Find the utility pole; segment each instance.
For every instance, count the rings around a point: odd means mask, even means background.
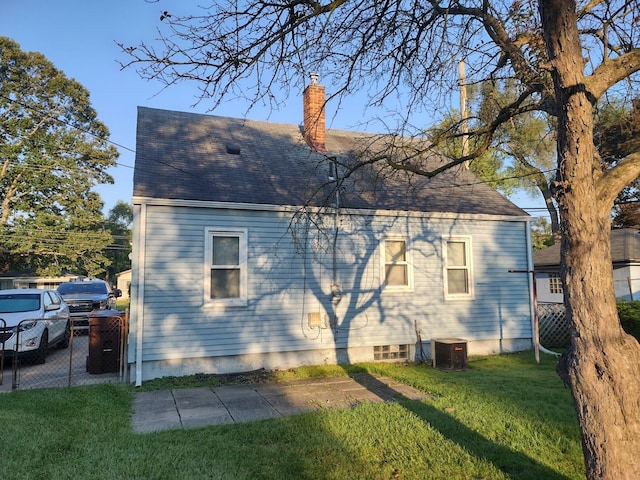
[[[468,154],[468,132],[467,109],[467,95],[466,88],[465,67],[464,60],[461,58],[458,65],[459,75],[460,97],[460,110],[461,120],[462,142],[462,157],[466,157]],[[469,162],[465,161],[465,167],[469,169]]]

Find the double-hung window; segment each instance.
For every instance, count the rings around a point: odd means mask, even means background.
[[[408,248],[408,244],[406,238],[388,238],[383,242],[382,255],[382,260],[384,284],[384,288],[388,290],[409,290],[413,288],[413,275],[410,258],[410,252]]]
[[[247,304],[247,230],[207,229],[205,243],[206,252],[205,259],[205,303],[235,306],[242,306]]]
[[[471,251],[471,239],[467,237],[456,237],[445,240],[445,293],[446,298],[452,299],[461,298],[473,298],[473,277]]]

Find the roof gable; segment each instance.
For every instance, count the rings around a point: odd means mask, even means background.
[[[330,178],[332,157],[345,165],[364,154],[372,156],[380,145],[380,136],[337,130],[326,130],[326,152],[317,153],[305,145],[300,126],[138,107],[136,156],[133,195],[139,197],[258,204],[302,206],[324,206],[337,185]],[[462,167],[446,171],[432,178],[370,165],[359,169],[340,181],[340,207],[351,208],[523,216],[527,214]],[[442,164],[443,159],[433,156],[422,160],[432,166]]]

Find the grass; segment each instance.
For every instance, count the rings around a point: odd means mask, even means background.
[[[116,302],[116,308],[120,311],[124,311],[130,308],[130,300],[128,299],[124,299],[119,298]]]
[[[347,367],[316,367],[277,372],[261,372],[233,378],[202,376],[147,382],[145,389],[217,384],[222,381],[274,381],[321,376],[345,375],[365,371],[393,377],[433,395],[430,400],[377,404],[363,404],[351,409],[326,410],[273,420],[135,435],[129,425],[135,389],[127,384],[11,392],[0,396],[0,435],[3,439],[0,454],[0,478],[23,479],[176,479],[579,479],[585,477],[577,423],[570,394],[554,372],[555,358],[544,356],[538,366],[530,353],[514,355],[470,358],[468,371],[447,373],[422,365],[370,364]]]

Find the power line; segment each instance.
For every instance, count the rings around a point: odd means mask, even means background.
[[[488,181],[479,180],[478,182],[472,182],[464,184],[454,184],[438,188],[452,188],[458,186],[470,186],[482,184],[489,184],[509,180],[515,180],[537,175],[540,173],[546,174],[555,171],[555,169],[525,174],[502,177]],[[90,131],[71,124],[65,120],[55,117],[51,117],[51,119],[72,128],[117,147],[128,151],[132,153],[137,154],[136,150],[111,140],[99,137]],[[156,158],[150,160],[190,176],[198,177],[198,175],[169,163]],[[5,95],[0,95],[8,101],[19,105],[32,111],[37,112],[35,108],[31,106],[10,98]],[[115,161],[115,165],[135,170],[135,166],[125,164]]]
[[[470,186],[485,184],[493,184],[504,181],[511,180],[521,180],[533,176],[555,172],[556,168],[551,169],[516,175],[502,177],[486,181],[478,179],[478,181],[458,184],[443,185],[435,188],[450,188]],[[55,117],[51,117],[52,120],[63,124],[70,128],[78,130],[86,134],[124,150],[137,154],[136,150],[114,141],[102,138],[90,131],[74,125],[62,119]],[[169,163],[156,158],[151,159],[151,161],[170,168],[189,176],[198,177],[198,175]],[[8,101],[19,105],[24,108],[37,112],[36,108],[2,94],[0,96]],[[547,211],[546,207],[520,207],[521,209],[529,211]],[[115,161],[114,165],[134,170],[136,165],[130,165]],[[36,171],[40,170],[42,171],[51,170],[44,167],[22,165],[25,168],[29,168]],[[616,204],[633,203],[638,203],[638,201],[627,201],[623,202],[616,202]],[[157,175],[156,171],[152,172]]]
[[[86,250],[95,250],[96,242],[91,240],[75,241],[69,243],[63,239],[45,238],[36,238],[26,235],[8,236],[0,234],[0,238],[4,240],[11,240],[18,241],[22,244],[26,244],[29,243],[52,247],[67,246],[71,246],[75,249]],[[129,252],[131,250],[130,246],[114,244],[113,243],[101,248],[98,250],[123,251]]]
[[[136,150],[118,143],[107,138],[107,139],[100,137],[94,133],[86,129],[59,118],[51,116],[50,119],[86,134],[104,142],[135,154]],[[10,102],[18,105],[33,112],[39,113],[36,108],[25,103],[11,98],[4,94],[0,94],[1,97]],[[115,165],[133,169],[133,166],[121,163],[116,161]],[[26,136],[22,137],[26,139]]]

